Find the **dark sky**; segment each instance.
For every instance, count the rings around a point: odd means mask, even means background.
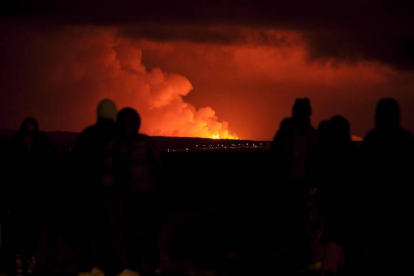
[[[372,128],[375,104],[381,97],[395,97],[401,104],[403,126],[414,132],[413,70],[414,66],[414,21],[410,18],[414,4],[400,4],[395,1],[322,1],[317,3],[286,1],[90,1],[86,4],[81,1],[14,1],[11,5],[1,9],[0,27],[3,34],[1,71],[1,128],[17,128],[25,116],[37,116],[42,129],[79,131],[95,120],[95,108],[98,101],[106,97],[112,98],[119,107],[132,106],[140,112],[143,118],[143,131],[152,135],[206,136],[237,137],[247,139],[271,139],[282,119],[290,114],[291,106],[296,97],[310,97],[313,108],[313,124],[337,114],[345,116],[350,120],[353,134],[362,136]]]

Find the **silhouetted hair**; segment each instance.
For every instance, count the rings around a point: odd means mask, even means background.
[[[39,130],[38,123],[36,119],[32,117],[29,117],[24,120],[21,125],[20,131],[25,134],[34,134],[38,132]],[[31,126],[35,128],[31,129]]]
[[[308,118],[310,117],[312,112],[311,111],[310,100],[307,98],[298,98],[296,100],[292,110],[292,116],[295,118]]]
[[[318,126],[317,135],[318,135],[318,139],[320,143],[324,143],[329,142],[329,140],[332,138],[330,137],[331,131],[331,122],[327,120],[324,120],[323,122],[322,120]]]
[[[398,102],[395,99],[391,98],[384,98],[379,101],[377,105],[375,121],[376,124],[376,128],[398,128],[400,125],[400,111]]]
[[[132,135],[137,134],[140,127],[141,121],[140,117],[137,111],[131,108],[123,108],[118,114],[117,118],[117,122],[120,132],[125,135]]]
[[[332,117],[330,121],[330,126],[332,134],[332,138],[340,142],[346,142],[350,141],[351,137],[350,132],[350,124],[346,118],[337,115],[337,116]]]

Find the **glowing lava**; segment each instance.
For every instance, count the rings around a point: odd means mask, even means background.
[[[212,138],[213,139],[220,139],[220,137],[218,133],[217,133],[213,135]]]

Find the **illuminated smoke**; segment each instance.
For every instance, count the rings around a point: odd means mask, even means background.
[[[52,127],[79,131],[85,127],[86,122],[94,122],[94,110],[100,99],[109,98],[115,101],[119,109],[127,106],[137,109],[142,118],[142,125],[141,132],[154,136],[206,137],[211,138],[215,135],[231,139],[238,137],[229,130],[228,122],[219,121],[214,110],[210,107],[197,108],[183,99],[193,88],[189,80],[185,77],[178,74],[164,72],[159,68],[147,69],[142,62],[142,52],[132,39],[118,37],[114,29],[106,29],[91,27],[74,27],[65,29],[58,34],[44,34],[32,41],[35,45],[31,48],[41,48],[45,58],[39,66],[40,73],[33,88],[39,90],[40,97],[65,102],[55,103],[51,100],[48,104],[49,109],[56,110],[55,115],[60,118],[55,119]],[[59,121],[68,123],[59,125]],[[60,116],[58,109],[63,110]]]
[[[225,118],[232,123],[230,128],[245,139],[266,140],[272,139],[282,119],[290,115],[295,98],[309,97],[313,108],[312,122],[315,127],[321,121],[336,115],[343,115],[352,123],[352,133],[361,137],[372,128],[376,102],[379,98],[390,97],[396,98],[401,104],[403,126],[414,131],[414,119],[408,111],[413,109],[414,103],[412,93],[414,89],[412,72],[401,72],[381,63],[364,60],[343,61],[335,59],[314,59],[309,53],[309,46],[302,33],[284,30],[228,29],[220,26],[215,29],[225,38],[230,33],[237,34],[235,41],[173,40],[152,40],[146,36],[133,35],[121,31],[122,27],[113,28],[84,26],[70,27],[61,25],[53,27],[17,25],[3,34],[6,38],[0,46],[3,56],[0,79],[2,85],[0,118],[8,118],[0,122],[0,128],[17,128],[25,117],[35,116],[44,130],[59,130],[80,131],[94,122],[96,105],[103,98],[112,98],[119,108],[129,106],[138,110],[143,119],[142,132],[151,135],[231,138],[235,136],[226,122],[219,121],[218,117]],[[200,37],[204,37],[206,31],[200,27]]]

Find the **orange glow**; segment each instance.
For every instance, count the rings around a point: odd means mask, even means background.
[[[140,40],[136,42],[149,60],[155,60],[154,64],[169,70],[177,70],[189,79],[194,87],[194,93],[190,93],[184,98],[196,106],[211,106],[221,119],[229,122],[230,129],[245,139],[260,140],[272,140],[282,119],[291,115],[291,106],[297,97],[309,97],[313,108],[312,123],[316,129],[320,121],[339,115],[346,117],[351,123],[353,134],[361,137],[371,128],[370,121],[360,119],[373,117],[373,107],[378,98],[387,97],[390,91],[405,91],[399,93],[409,93],[412,86],[408,85],[409,81],[401,77],[401,83],[407,83],[403,88],[396,80],[397,73],[391,68],[383,64],[368,61],[344,62],[328,59],[312,60],[309,56],[308,45],[299,33],[280,30],[275,30],[268,36],[276,40],[282,36],[281,42],[273,45],[254,44],[243,44],[217,45],[206,43],[183,42],[179,41],[159,42]],[[213,127],[209,133],[210,138],[217,134]],[[223,133],[219,131],[220,139],[226,138]],[[362,97],[367,100],[357,100]]]
[[[352,135],[351,136],[351,140],[354,141],[359,142],[363,141],[363,138],[358,136]]]
[[[391,95],[401,102],[403,110],[409,110],[413,102],[406,100],[414,89],[412,73],[403,73],[379,62],[359,60],[345,62],[333,59],[314,59],[309,55],[310,47],[300,32],[272,29],[261,32],[255,29],[237,28],[238,35],[245,38],[242,42],[224,43],[172,40],[153,40],[121,34],[116,27],[77,26],[64,28],[57,37],[55,32],[35,32],[19,29],[14,34],[16,41],[24,41],[29,51],[19,58],[22,53],[9,45],[11,53],[8,75],[15,77],[15,82],[31,86],[19,86],[19,95],[3,105],[2,114],[13,114],[5,128],[13,128],[20,124],[21,117],[36,116],[45,131],[61,130],[80,131],[96,121],[96,104],[104,98],[111,98],[119,108],[132,107],[140,113],[142,120],[141,132],[151,136],[197,137],[220,139],[272,140],[282,119],[291,115],[291,106],[297,97],[310,97],[312,106],[312,124],[316,128],[320,121],[339,115],[346,117],[351,123],[354,142],[360,140],[372,126],[376,100]],[[414,127],[412,115],[401,119]],[[18,104],[27,108],[12,110]],[[30,99],[25,96],[29,89],[32,95]],[[218,30],[229,31],[224,27],[218,26]]]

